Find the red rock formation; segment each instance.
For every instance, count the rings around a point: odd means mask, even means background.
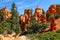
[[[0,13],[3,11],[5,15],[6,19],[10,18],[12,15],[8,10],[6,7],[2,9],[1,8]]]
[[[46,19],[45,15],[44,15],[39,16],[42,17],[40,19],[41,23],[45,23],[46,22],[45,18]]]
[[[56,25],[55,20],[53,16],[52,16],[49,18],[50,22],[50,31],[56,30]]]
[[[55,23],[57,24],[56,27],[58,31],[60,28],[60,19],[59,17],[56,21],[55,19]]]
[[[34,15],[34,20],[36,21],[40,21],[40,17],[42,14],[42,9],[39,7],[38,6],[35,10]]]
[[[56,11],[59,15],[60,13],[60,4],[57,4],[56,7]]]
[[[43,15],[42,8],[38,7],[35,9],[34,16],[34,20],[37,21],[44,23],[46,20],[45,21],[46,17],[44,13]]]
[[[28,9],[24,11],[24,16],[25,14],[27,23],[29,23],[31,20],[31,14],[32,16],[31,11],[32,10]]]
[[[20,15],[19,19],[20,17],[20,22],[22,31],[26,31],[26,16],[24,15]]]
[[[31,17],[31,10],[27,9],[29,10],[25,10],[23,15],[20,15],[20,22],[22,30],[23,31],[27,31],[27,29],[26,24],[30,23]]]
[[[56,12],[56,5],[54,4],[52,4],[47,11],[48,12],[52,13],[50,14],[55,14]]]
[[[60,4],[52,4],[47,11],[48,12],[52,13],[50,14],[55,14],[56,13],[60,14]]]

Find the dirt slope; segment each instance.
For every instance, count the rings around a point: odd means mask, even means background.
[[[60,29],[60,19],[59,17],[56,21],[55,19],[57,30]]]

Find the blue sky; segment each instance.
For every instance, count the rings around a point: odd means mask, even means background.
[[[45,10],[46,11],[49,7],[51,4],[60,4],[60,0],[0,0],[0,9],[5,7],[5,5],[8,9],[9,11],[11,9],[11,5],[14,1],[16,5],[18,10],[19,14],[23,14],[24,13],[24,9],[31,9],[31,7],[34,11],[36,7],[39,6]]]

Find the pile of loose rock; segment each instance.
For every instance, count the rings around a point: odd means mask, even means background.
[[[8,34],[4,35],[0,34],[0,40],[31,40],[27,38],[29,37],[23,36],[19,36],[19,33],[17,36],[14,32],[13,34]]]

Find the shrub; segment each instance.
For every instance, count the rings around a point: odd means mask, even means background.
[[[28,31],[30,31],[34,33],[37,32],[39,28],[38,27],[37,22],[30,22],[32,23],[27,24]]]
[[[5,30],[2,23],[0,23],[0,34],[4,34]]]
[[[11,27],[11,23],[9,22],[5,22],[4,26],[5,24],[5,31],[7,31],[7,33],[11,34],[12,32]]]
[[[56,13],[55,15],[55,19],[58,19],[60,16],[60,14]]]
[[[47,12],[46,15],[46,21],[50,21],[48,20],[51,15],[50,12]]]
[[[60,40],[60,33],[50,32],[45,32],[41,34],[36,33],[38,34],[34,34],[26,35],[32,40]]]
[[[14,30],[16,33],[20,33],[20,25],[19,24],[14,26]]]
[[[60,30],[57,30],[56,33],[60,33]]]
[[[30,32],[31,29],[33,33],[40,32],[44,31],[45,27],[46,29],[48,25],[47,24],[43,24],[38,22],[35,22],[27,24],[27,28],[28,28]]]
[[[41,27],[39,28],[39,32],[43,32],[48,26],[47,22],[46,24],[40,24],[42,25],[38,27]]]

